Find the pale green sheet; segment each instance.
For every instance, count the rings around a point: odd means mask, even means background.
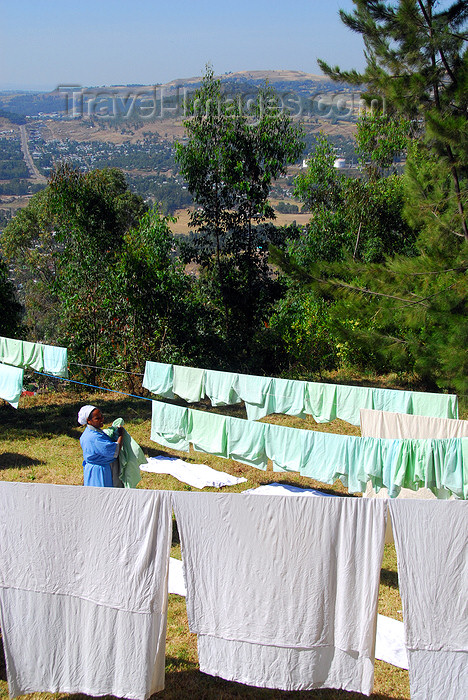
[[[151,439],[161,445],[177,450],[189,452],[189,442],[187,438],[189,431],[189,409],[184,407],[157,401],[152,401],[152,408]]]
[[[172,390],[173,382],[173,368],[171,364],[162,363],[147,361],[145,364],[145,369],[142,386],[152,393],[153,393],[165,398],[174,398],[174,394]]]
[[[140,465],[145,464],[147,459],[138,443],[132,438],[128,432],[124,429],[122,445],[118,457],[120,470],[119,476],[125,488],[136,488],[138,484],[141,480]],[[113,423],[111,428],[104,429],[104,432],[115,441],[118,439],[118,428],[124,425],[124,419],[118,418]]]
[[[190,424],[190,430],[187,434],[187,439],[192,443],[195,450],[209,453],[217,456],[226,458],[228,457],[227,438],[226,423],[228,419],[224,416],[197,410],[188,409],[191,417]]]
[[[190,403],[194,402],[198,402],[205,396],[204,383],[205,370],[203,369],[173,365],[173,393]]]
[[[249,421],[229,416],[227,424],[228,446],[228,455],[232,459],[263,470],[267,469],[266,438],[266,432],[267,424]]]

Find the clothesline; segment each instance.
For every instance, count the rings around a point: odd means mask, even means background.
[[[209,398],[213,406],[223,406],[245,402],[248,420],[257,420],[274,413],[298,416],[312,415],[315,421],[321,423],[340,418],[354,425],[359,425],[359,409],[367,408],[419,415],[458,418],[458,400],[456,395],[331,384],[289,379],[249,375],[147,361],[142,385],[149,391],[165,398],[174,398],[174,394],[189,402],[198,402],[205,397]]]
[[[119,390],[115,390],[86,383],[61,377],[56,377],[55,375],[51,375],[40,372],[34,371],[34,373],[43,376],[49,377],[55,379],[61,379],[61,380],[85,386],[104,391],[121,394],[127,396],[144,400],[148,401],[152,401],[152,399],[124,392]]]
[[[106,368],[87,364],[83,364],[74,362],[70,362],[69,364],[70,365],[95,369],[99,369],[104,371],[117,372],[123,373],[136,376],[145,376],[140,372],[131,372],[124,370],[116,368]]]

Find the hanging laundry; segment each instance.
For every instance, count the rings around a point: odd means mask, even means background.
[[[180,534],[187,594],[187,609],[190,630],[198,635],[200,671],[250,685],[290,690],[300,690],[331,687],[370,694],[373,688],[375,627],[386,509],[384,502],[347,498],[313,498],[227,494],[188,494],[173,491],[173,504]]]
[[[7,338],[5,337],[0,337],[0,361],[4,363],[19,367],[23,367],[23,344],[21,340]]]
[[[36,692],[84,693],[93,696],[112,695],[143,700],[164,688],[165,644],[167,617],[167,583],[172,530],[170,494],[156,491],[112,489],[84,489],[68,486],[0,482],[0,616],[10,697]]]
[[[383,411],[361,409],[360,414],[361,435],[372,437],[392,439],[403,439],[407,438],[418,439],[468,437],[468,421],[428,416],[419,416]]]
[[[45,373],[50,374],[64,378],[68,378],[68,356],[67,349],[62,347],[47,345],[42,345],[43,353],[43,364]]]
[[[67,362],[67,349],[43,344],[0,337],[0,362],[19,367],[28,368],[41,372],[52,374],[63,377],[68,377]]]
[[[248,420],[258,420],[267,415],[269,411],[268,404],[268,398],[273,379],[267,377],[238,374],[235,388],[237,393],[244,402],[247,414]]]
[[[189,452],[189,442],[187,438],[189,431],[189,412],[188,408],[162,402],[152,401],[152,408],[151,439],[152,440],[168,448]]]
[[[142,386],[151,392],[166,398],[174,399],[174,394],[172,390],[173,382],[173,369],[172,365],[147,361],[145,365],[145,369]]]
[[[317,423],[324,423],[340,418],[358,426],[360,408],[374,409],[458,419],[458,400],[456,395],[439,394],[354,386],[337,385],[232,373],[160,364],[148,362],[145,371],[144,386],[155,393],[172,390],[187,401],[197,402],[206,395],[216,405],[236,404],[241,400],[245,402],[248,420],[257,420],[273,413],[281,413],[302,417],[306,414],[312,415]],[[160,379],[152,382],[149,378],[152,372],[156,372],[158,377],[165,377],[164,382]],[[150,365],[158,365],[157,371]],[[172,371],[174,377],[171,385]]]
[[[24,373],[23,369],[4,364],[0,364],[0,398],[10,403],[14,408],[18,408],[19,401],[23,387],[23,381]]]
[[[210,399],[212,406],[220,406],[236,404],[242,402],[235,389],[238,374],[212,370],[205,370],[205,395]]]
[[[195,450],[212,454],[221,457],[228,458],[227,436],[226,425],[228,421],[227,417],[222,415],[200,411],[196,411],[190,410],[191,419],[190,424],[190,430],[187,435],[187,439],[192,443]]]
[[[174,378],[173,383],[173,392],[178,396],[189,402],[198,402],[205,396],[204,385],[204,380],[205,370],[196,368],[173,365]]]
[[[411,700],[457,700],[468,697],[468,628],[467,597],[468,503],[459,501],[423,501],[395,500],[389,502],[398,560],[398,569],[400,592],[402,600],[406,647],[408,655]]]
[[[418,489],[426,487],[439,497],[447,499],[451,495],[464,499],[468,498],[468,441],[460,438],[428,440],[394,440],[333,434],[249,421],[157,402],[153,402],[152,439],[162,445],[188,451],[190,442],[196,440],[203,450],[243,462],[262,469],[266,468],[268,459],[272,459],[275,471],[299,471],[301,475],[331,485],[339,478],[350,493],[365,492],[367,482],[371,481],[377,492],[384,487],[390,488],[390,497],[396,497],[402,488]],[[196,433],[192,429],[195,421]]]
[[[42,373],[44,367],[43,352],[43,348],[40,344],[24,341],[22,341],[23,349],[23,359],[22,366],[30,368]]]
[[[268,460],[266,448],[266,424],[243,420],[234,417],[230,417],[227,423],[228,439],[228,454],[229,458],[240,462],[263,470],[267,469]]]
[[[303,466],[307,463],[312,444],[315,438],[315,431],[304,431],[289,427],[270,424],[265,424],[266,444],[266,449],[268,457],[272,460],[274,471],[295,471],[299,472]]]
[[[148,458],[147,463],[141,466],[142,471],[153,473],[168,474],[180,481],[196,488],[202,489],[206,487],[212,487],[219,488],[238,484],[248,481],[243,477],[235,477],[223,472],[213,469],[207,465],[189,463],[179,459],[169,457],[161,456],[154,458]]]

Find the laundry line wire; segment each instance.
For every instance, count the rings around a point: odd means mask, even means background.
[[[78,363],[74,362],[69,362],[69,366],[73,365],[74,366],[83,367],[102,370],[107,371],[118,372],[138,376],[144,376],[144,374],[139,372],[130,372],[125,370],[114,368],[107,368],[85,364]]]
[[[47,377],[81,385],[104,391],[121,394],[127,396],[144,400],[149,401],[153,401],[153,399],[132,394],[121,391],[98,386],[62,377],[58,377],[55,375],[47,374],[42,372],[34,371],[34,374],[36,374]]]

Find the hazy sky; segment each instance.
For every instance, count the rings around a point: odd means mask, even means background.
[[[2,0],[1,5],[0,48],[0,88],[54,89],[58,84],[97,85],[126,84],[154,84],[203,74],[207,61],[212,63],[215,73],[244,70],[287,69],[318,73],[317,56],[343,68],[364,67],[362,39],[345,28],[338,16],[338,8],[351,9],[352,0],[293,0],[280,2],[272,0],[163,0],[74,0]]]

